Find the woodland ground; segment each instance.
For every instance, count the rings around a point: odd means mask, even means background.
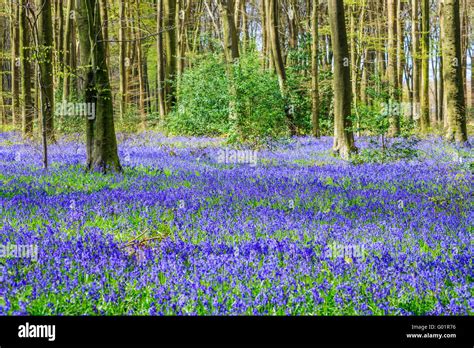
[[[36,246],[38,259],[23,257],[0,257],[0,314],[31,314],[35,315],[210,314],[421,315],[474,314],[472,276],[473,188],[472,153],[434,138],[407,145],[411,140],[400,140],[398,155],[380,157],[369,138],[355,139],[364,157],[354,163],[345,162],[331,155],[332,138],[296,138],[266,150],[233,152],[215,138],[167,138],[154,132],[128,137],[119,134],[119,151],[124,170],[122,174],[104,175],[84,172],[85,147],[78,139],[64,138],[50,148],[51,167],[47,173],[42,170],[40,146],[26,143],[15,133],[1,133],[0,138],[0,246]]]

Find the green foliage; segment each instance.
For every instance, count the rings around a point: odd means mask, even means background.
[[[382,138],[382,143],[374,139],[369,139],[369,146],[361,150],[350,159],[353,164],[374,163],[385,163],[403,160],[412,160],[418,158],[420,154],[416,147],[419,142],[417,138],[412,137],[407,139],[388,139]]]
[[[303,40],[302,44],[296,49],[289,50],[288,57],[288,61],[291,62],[287,70],[288,88],[289,93],[287,102],[293,112],[294,121],[300,134],[310,134],[312,129],[311,120],[312,110],[311,81],[312,83],[311,68],[311,36],[307,35]],[[319,104],[320,130],[322,135],[332,135],[333,131],[332,98],[333,98],[332,81],[333,78],[331,68],[323,70],[320,66],[318,75],[319,89]]]
[[[287,131],[286,122],[284,111],[285,104],[280,92],[276,76],[260,69],[260,62],[255,54],[251,54],[242,58],[239,64],[234,67],[234,79],[236,83],[237,95],[236,106],[238,118],[236,129],[232,129],[233,134],[231,134],[233,139],[256,144],[271,138],[276,138],[285,135]]]
[[[259,143],[269,138],[273,138],[287,134],[284,110],[284,102],[280,93],[276,76],[261,69],[259,60],[255,52],[243,57],[232,68],[232,75],[235,93],[231,93],[231,86],[225,64],[221,56],[212,54],[201,57],[194,63],[193,67],[186,70],[181,79],[177,106],[170,115],[167,121],[167,126],[171,133],[198,136],[229,136],[229,141],[240,142]],[[230,120],[230,105],[234,105],[237,117],[235,121]]]
[[[169,116],[167,121],[167,125],[170,131],[175,134],[180,134],[201,136],[208,135],[213,136],[225,134],[229,132],[228,113],[228,106],[229,102],[227,76],[226,78],[225,66],[219,57],[215,55],[208,55],[195,62],[194,66],[186,70],[181,79],[177,106]]]

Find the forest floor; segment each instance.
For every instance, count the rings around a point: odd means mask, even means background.
[[[357,164],[344,162],[331,154],[332,139],[297,138],[261,151],[228,149],[218,138],[167,138],[154,132],[119,138],[119,150],[124,172],[119,174],[84,173],[85,147],[78,139],[64,138],[50,148],[51,167],[47,173],[41,169],[41,153],[39,145],[27,144],[16,134],[0,132],[0,253],[0,314],[70,315],[173,314],[214,314],[417,315],[474,314],[472,278],[473,188],[472,153],[433,138],[403,147],[410,140],[401,140],[397,150],[379,160],[369,137],[356,139],[361,152],[366,154]]]

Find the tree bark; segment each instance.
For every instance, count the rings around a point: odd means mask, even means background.
[[[13,126],[17,127],[17,126],[21,125],[20,96],[20,69],[21,63],[20,59],[19,36],[20,36],[19,29],[19,11],[20,5],[12,1],[11,4],[10,25],[11,51],[11,89],[12,97],[11,106]]]
[[[30,32],[28,20],[28,15],[26,7],[31,5],[29,0],[22,0],[22,4],[20,6],[20,26],[19,30],[20,34],[20,44],[21,77],[22,97],[22,133],[24,137],[31,137],[33,134],[33,101],[31,91],[31,82],[32,78],[30,56],[30,47],[31,43],[30,38]]]
[[[271,49],[272,61],[277,74],[281,93],[284,100],[287,100],[287,78],[285,66],[281,47],[279,31],[279,8],[277,0],[266,0],[266,5],[268,32],[268,38]],[[295,126],[291,107],[288,104],[285,109],[291,135],[296,135],[296,126]]]
[[[422,48],[421,87],[421,97],[420,95],[421,103],[420,128],[421,133],[425,134],[429,131],[430,123],[430,113],[429,90],[429,78],[430,38],[430,18],[429,14],[430,10],[429,6],[430,2],[429,0],[422,0],[422,13],[421,17],[422,21]]]
[[[354,138],[352,130],[352,123],[350,119],[351,111],[351,103],[352,97],[350,79],[350,70],[349,57],[343,0],[329,0],[329,15],[332,38],[334,57],[334,123],[335,133],[333,150],[337,153],[344,159],[349,159],[351,152],[355,151]]]
[[[156,41],[157,47],[157,96],[158,108],[160,116],[160,120],[163,122],[165,121],[167,114],[165,88],[165,64],[164,59],[163,36],[163,0],[157,0],[157,43]]]
[[[41,74],[41,88],[42,114],[43,124],[45,128],[46,136],[49,142],[55,142],[54,131],[54,101],[53,50],[54,45],[53,38],[53,33],[51,5],[51,0],[38,0],[39,21],[39,27],[38,34],[41,56],[39,63]]]
[[[419,0],[412,0],[412,50],[413,70],[412,75],[413,83],[412,81],[413,97],[412,114],[412,118],[418,122],[419,121],[421,109],[420,108],[420,99],[421,81],[420,77],[421,69],[420,65],[421,63],[420,55],[419,28]]]
[[[313,0],[311,20],[312,48],[312,133],[314,137],[320,137],[319,112],[319,82],[318,59],[319,51],[318,49],[319,35],[318,31],[319,27],[318,23],[319,11],[319,0]]]
[[[99,171],[105,173],[112,171],[121,171],[121,167],[118,155],[114,123],[112,97],[106,60],[104,44],[102,38],[101,21],[99,7],[99,0],[79,0],[78,13],[78,21],[82,30],[79,31],[82,58],[88,61],[88,68],[86,73],[87,85],[85,91],[85,102],[94,104],[95,110],[95,119],[87,118],[87,169]]]
[[[446,134],[446,138],[450,141],[455,141],[459,143],[467,142],[466,111],[464,93],[464,86],[462,76],[462,66],[461,62],[462,58],[461,45],[461,29],[459,11],[459,0],[444,0],[442,4],[443,22],[442,28],[443,34],[443,66],[444,92],[446,96],[447,103],[446,108],[446,115],[448,128]]]
[[[176,13],[176,0],[163,0],[164,24],[164,38],[166,57],[165,84],[167,100],[167,109],[170,110],[176,104],[176,89],[175,82],[177,71],[177,58]]]
[[[387,47],[388,55],[387,73],[388,77],[389,93],[389,124],[388,135],[394,137],[399,135],[400,131],[399,103],[398,90],[398,81],[399,77],[397,71],[397,23],[396,19],[397,7],[397,0],[388,0],[387,4],[388,12],[388,43]]]
[[[74,0],[68,0],[67,5],[64,42],[63,53],[64,60],[63,63],[63,93],[62,97],[63,103],[69,99],[71,82],[71,53],[73,48],[74,42],[73,44],[72,30],[74,14]]]

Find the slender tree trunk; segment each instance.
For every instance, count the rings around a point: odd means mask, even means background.
[[[176,89],[175,82],[177,71],[177,61],[176,22],[176,0],[163,0],[164,24],[164,38],[166,57],[165,86],[167,99],[167,109],[170,110],[176,104]]]
[[[11,40],[11,75],[12,109],[11,107],[13,125],[17,127],[21,125],[20,96],[20,69],[21,63],[20,59],[19,36],[19,13],[20,5],[16,2],[11,1],[11,9],[10,24],[11,32],[10,36]]]
[[[319,112],[319,84],[318,57],[319,53],[318,48],[319,35],[318,31],[319,27],[318,23],[319,11],[319,0],[313,0],[311,22],[312,46],[312,133],[314,137],[320,137]]]
[[[141,37],[141,32],[140,17],[141,19],[140,10],[140,0],[136,0],[136,13],[137,23],[135,27],[135,36],[137,47],[137,60],[138,72],[139,94],[139,109],[141,121],[141,126],[144,131],[147,126],[146,103],[145,99],[146,95],[145,78],[144,70],[143,53]]]
[[[63,52],[64,61],[63,62],[63,93],[62,98],[63,102],[68,101],[70,93],[71,79],[71,54],[74,43],[73,44],[72,30],[74,15],[74,0],[68,0],[67,5],[66,17],[65,28],[65,34]]]
[[[53,49],[54,45],[53,40],[53,33],[51,5],[51,0],[38,0],[39,16],[39,40],[41,56],[40,60],[41,78],[41,89],[42,111],[43,124],[45,125],[46,136],[49,142],[55,142],[54,131],[54,97],[53,54]]]
[[[387,68],[389,91],[389,126],[388,135],[394,137],[399,135],[400,131],[399,105],[398,88],[398,81],[399,77],[397,71],[397,27],[396,22],[397,4],[397,0],[388,0],[387,4],[388,12],[388,44],[387,48],[388,52],[388,61]]]
[[[421,54],[420,52],[419,33],[419,0],[412,0],[412,58],[413,70],[412,75],[413,83],[413,99],[412,114],[412,118],[418,122],[419,120],[421,111],[420,106],[420,97],[421,83],[420,76],[421,68],[420,66],[421,62],[420,58]]]
[[[243,53],[248,51],[249,41],[249,24],[247,12],[247,0],[241,0],[241,6],[242,26],[243,37],[242,42],[242,49]]]
[[[100,0],[100,11],[102,19],[102,34],[103,36],[105,53],[107,58],[107,65],[110,66],[109,44],[109,22],[108,15],[107,0]]]
[[[356,150],[354,143],[354,139],[352,129],[352,122],[350,121],[352,96],[350,86],[350,65],[348,59],[349,56],[345,21],[344,6],[343,0],[328,0],[329,8],[329,16],[332,38],[334,57],[334,125],[335,131],[334,146],[333,150],[343,158],[348,159],[351,153]]]
[[[443,18],[443,23],[442,27],[443,35],[443,66],[444,88],[447,102],[446,111],[447,124],[448,126],[446,137],[449,141],[455,141],[459,143],[467,142],[466,111],[464,93],[464,86],[462,76],[462,70],[461,33],[459,0],[444,0],[442,4]]]
[[[119,67],[120,89],[120,116],[122,121],[123,121],[127,112],[127,94],[128,92],[127,87],[128,83],[127,78],[128,74],[127,73],[128,68],[127,63],[130,60],[127,60],[127,47],[126,22],[125,5],[125,1],[119,1],[119,17],[120,21],[119,36]]]
[[[279,8],[277,0],[266,0],[266,10],[268,17],[267,21],[268,29],[268,37],[274,65],[278,78],[281,93],[285,101],[287,97],[287,77],[281,47],[279,32]],[[289,130],[292,135],[296,135],[296,126],[295,126],[291,107],[287,104],[286,109],[286,114],[289,125]]]
[[[22,101],[22,132],[24,137],[31,137],[33,134],[33,102],[31,92],[31,82],[32,78],[30,56],[30,34],[29,25],[27,17],[28,15],[26,7],[30,5],[29,0],[22,0],[22,3],[20,7],[20,49],[21,71]]]
[[[157,86],[158,108],[160,116],[161,121],[164,122],[166,118],[167,112],[166,104],[165,85],[165,64],[164,59],[163,36],[162,32],[163,28],[163,0],[157,0],[157,61]]]
[[[234,7],[233,0],[219,0],[219,4],[220,14],[223,26],[223,30],[224,52],[226,60],[227,74],[229,81],[229,93],[230,97],[229,102],[229,119],[233,130],[238,132],[238,114],[236,109],[237,95],[234,78],[234,65],[240,57],[239,48],[239,42],[236,27],[234,21]]]
[[[429,131],[430,123],[430,113],[429,90],[429,68],[430,46],[430,31],[429,0],[422,0],[422,17],[421,15],[422,23],[422,62],[421,75],[422,73],[421,82],[421,104],[420,127],[421,132],[425,134]]]
[[[405,3],[401,0],[397,0],[397,12],[396,16],[397,28],[397,65],[398,83],[398,87],[400,91],[399,96],[399,100],[402,101],[403,99],[403,73],[405,65],[405,54],[404,49],[405,47],[404,22],[402,18],[402,11]]]
[[[57,25],[55,25],[55,29],[57,26],[57,31],[53,29],[53,42],[55,43],[55,47],[56,67],[55,71],[59,71],[63,69],[62,65],[64,61],[64,50],[63,52],[64,44],[64,36],[65,38],[64,24],[63,0],[54,0],[55,14],[54,22],[57,22]],[[55,74],[55,86],[62,86],[62,78],[61,74]],[[54,41],[54,36],[55,34],[57,37]]]

